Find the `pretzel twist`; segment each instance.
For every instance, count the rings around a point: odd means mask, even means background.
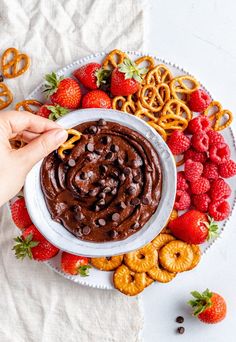
[[[212,101],[203,114],[209,118],[212,122],[212,127],[215,131],[219,131],[224,129],[230,125],[232,123],[233,119],[233,113],[226,109],[223,109],[222,105],[217,101]]]
[[[13,99],[13,95],[10,90],[5,83],[0,83],[0,110],[1,110],[7,107],[12,103]]]
[[[184,102],[188,101],[189,95],[200,87],[200,85],[198,81],[194,78],[188,75],[184,75],[182,76],[178,76],[171,80],[170,84],[170,88],[171,94],[175,99],[180,100]]]
[[[30,112],[34,114],[37,114],[38,110],[43,104],[40,102],[34,99],[30,99],[28,100],[24,100],[20,102],[18,102],[15,106],[15,110],[20,111],[22,110]],[[31,107],[36,107],[36,109],[35,110]]]
[[[19,53],[19,52],[16,48],[10,47],[3,54],[1,60],[1,65],[3,76],[6,78],[12,78],[17,77],[21,75],[27,71],[30,65],[30,57],[23,53]],[[23,62],[23,66],[21,68],[20,65],[21,62]],[[8,61],[9,56],[12,57]]]
[[[173,78],[172,74],[168,68],[163,64],[160,64],[158,65],[149,71],[146,77],[146,84],[151,84],[156,86],[161,83],[169,83]]]
[[[143,107],[148,109],[153,112],[159,112],[167,101],[170,99],[170,91],[169,86],[165,83],[161,83],[156,86],[154,86],[150,84],[148,84],[142,87],[140,95],[140,101]]]
[[[65,156],[64,151],[70,149],[72,149],[74,147],[74,143],[79,140],[81,139],[82,133],[74,129],[68,129],[67,131],[68,135],[72,135],[72,137],[64,143],[58,148],[58,154],[62,160],[63,158],[64,160]]]
[[[119,64],[123,63],[124,59],[128,56],[125,53],[120,50],[116,49],[114,49],[106,56],[102,63],[102,66],[107,69],[111,69],[116,68]]]
[[[147,70],[147,72],[148,72],[154,68],[155,66],[155,61],[152,57],[148,56],[143,56],[141,57],[136,60],[135,59],[135,64],[139,66],[140,64],[144,63],[144,65]]]

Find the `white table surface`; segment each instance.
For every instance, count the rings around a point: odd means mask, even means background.
[[[158,341],[166,342],[185,341],[198,342],[224,342],[236,342],[236,209],[223,234],[202,259],[200,265],[193,271],[180,275],[172,282],[168,284],[156,284],[145,290],[142,296],[143,301],[145,321],[143,335],[143,342],[150,342]],[[211,91],[212,95],[222,103],[224,107],[236,112],[236,2],[232,0],[180,0],[176,1],[166,0],[149,0],[150,14],[148,19],[149,25],[149,34],[147,31],[146,50],[156,54],[181,66],[193,74]],[[216,325],[206,325],[191,316],[191,310],[186,304],[191,290],[203,290],[207,287],[223,295],[227,301],[228,313],[224,321]],[[184,326],[186,330],[184,335],[175,334],[178,324],[174,322],[178,315],[183,315],[185,319]],[[232,125],[236,133],[236,119]]]

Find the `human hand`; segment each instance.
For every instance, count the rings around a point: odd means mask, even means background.
[[[56,123],[52,121],[27,112],[8,111],[0,113],[0,154],[1,158],[0,169],[0,206],[3,204],[19,192],[23,185],[27,174],[34,165],[36,163],[61,145],[67,138],[67,132]],[[23,141],[28,143],[27,145],[17,150],[12,149],[9,140],[17,136],[15,135],[20,135]]]

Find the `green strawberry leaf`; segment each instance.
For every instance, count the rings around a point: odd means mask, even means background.
[[[89,276],[89,269],[92,267],[89,265],[82,265],[84,266],[80,266],[78,271],[79,271],[80,276],[84,277]]]
[[[118,65],[118,70],[123,73],[125,74],[125,79],[129,79],[133,78],[135,80],[139,83],[143,82],[142,81],[142,77],[141,75],[147,72],[146,68],[143,68],[139,69],[135,62],[134,62],[127,58],[126,57],[122,63]]]
[[[211,306],[212,304],[211,300],[213,293],[208,290],[210,289],[206,289],[202,294],[196,291],[191,292],[191,295],[196,299],[189,300],[188,303],[194,310],[193,314],[195,315],[193,316],[197,316]]]

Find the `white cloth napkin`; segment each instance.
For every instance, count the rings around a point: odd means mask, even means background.
[[[143,319],[137,298],[128,298],[115,291],[97,290],[83,287],[73,283],[59,276],[42,264],[37,262],[26,261],[21,262],[16,260],[12,250],[13,237],[19,234],[11,220],[7,206],[0,209],[0,335],[0,342],[75,342],[109,342],[138,341]],[[20,1],[16,0],[0,0],[0,29],[1,53],[8,47],[14,46],[31,56],[32,62],[30,70],[19,78],[5,81],[14,93],[14,103],[24,99],[42,79],[45,73],[63,66],[78,58],[90,53],[117,48],[126,50],[141,49],[143,45],[143,10],[142,1],[136,0],[67,0],[63,1],[53,0],[49,1],[43,0]]]

